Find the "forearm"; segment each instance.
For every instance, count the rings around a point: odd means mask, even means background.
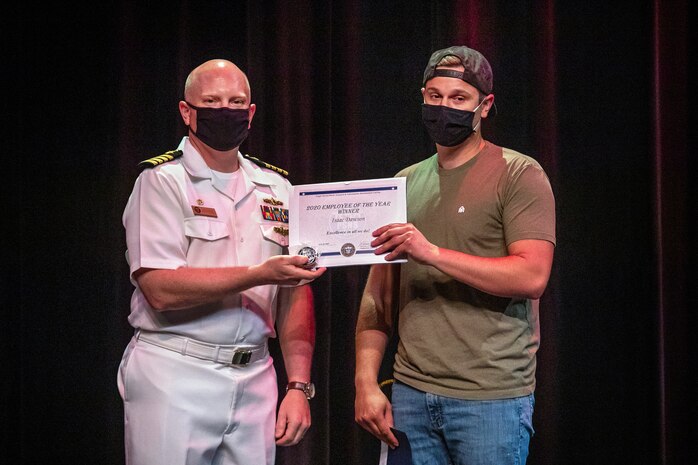
[[[289,381],[297,381],[306,382],[310,381],[312,360],[315,342],[315,324],[313,298],[312,291],[309,285],[304,285],[299,287],[281,288],[279,298],[279,309],[277,315],[277,329],[279,333],[279,340],[284,360],[284,364]]]
[[[265,284],[263,276],[258,267],[199,268],[182,267],[174,270],[160,269],[141,270],[136,276],[139,285],[151,306],[155,309],[161,311],[178,310],[219,301],[228,295],[237,293],[258,285]]]
[[[411,223],[387,224],[373,232],[374,239],[371,243],[377,254],[388,253],[385,258],[391,260],[407,255],[409,259],[423,265],[430,265],[459,281],[484,292],[503,297],[518,297],[536,299],[543,293],[548,281],[552,264],[554,244],[546,240],[538,239],[523,239],[512,242],[507,247],[507,255],[500,257],[488,257],[476,256],[453,250],[440,247],[432,243]]]
[[[238,293],[255,286],[271,284],[296,286],[303,281],[309,282],[322,275],[326,268],[308,269],[304,267],[308,258],[301,256],[278,255],[269,258],[260,264],[249,266],[206,268],[193,268],[183,267],[175,270],[159,269],[141,269],[133,274],[151,306],[157,310],[173,310],[191,307],[219,301],[227,295]]]
[[[388,339],[388,335],[384,332],[379,330],[367,329],[357,332],[355,341],[356,353],[355,386],[358,393],[365,388],[376,385],[378,381],[378,376]]]
[[[399,268],[395,265],[373,265],[370,271],[362,297],[357,321],[355,339],[356,362],[355,385],[358,391],[368,386],[375,386],[389,336],[392,330],[393,314],[395,299],[394,293],[398,287],[396,282]]]
[[[447,249],[439,249],[439,254],[432,264],[435,268],[459,281],[489,294],[505,297],[539,298],[542,292],[541,287],[537,282],[535,272],[526,268],[525,260],[520,257],[514,256],[491,258],[474,256]]]

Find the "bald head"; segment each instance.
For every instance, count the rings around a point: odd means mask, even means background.
[[[189,127],[190,140],[210,166],[215,165],[223,172],[233,172],[236,168],[236,157],[227,157],[234,166],[218,166],[213,158],[207,158],[208,151],[228,151],[233,149],[227,142],[239,145],[244,139],[228,141],[229,136],[233,135],[240,129],[238,123],[242,121],[249,129],[257,107],[251,101],[250,85],[245,74],[232,62],[222,59],[213,59],[205,62],[194,69],[186,79],[184,90],[184,99],[179,102],[178,107],[184,124]],[[224,110],[245,110],[245,120],[239,120],[241,111],[227,112]],[[224,138],[226,142],[221,144],[220,137]],[[211,134],[214,129],[221,133]],[[200,119],[203,133],[200,131]]]
[[[206,92],[219,89],[223,86],[230,85],[231,82],[235,82],[243,88],[249,102],[251,95],[250,85],[246,75],[233,63],[227,60],[221,59],[212,59],[196,67],[189,75],[186,80],[184,88],[184,98],[188,101],[192,101],[196,99]]]

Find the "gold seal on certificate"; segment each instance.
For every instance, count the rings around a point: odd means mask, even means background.
[[[301,185],[293,186],[289,207],[289,253],[309,256],[313,256],[316,266],[326,267],[384,263],[398,263],[407,261],[403,259],[386,262],[385,254],[377,255],[370,244],[373,239],[372,232],[388,223],[406,223],[406,179],[401,178],[390,178]]]

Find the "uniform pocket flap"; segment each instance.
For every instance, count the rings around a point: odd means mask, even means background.
[[[227,225],[222,221],[215,219],[200,217],[191,217],[184,220],[185,235],[189,237],[212,241],[227,237],[229,233]]]
[[[276,225],[270,224],[260,224],[260,228],[262,233],[265,238],[284,247],[288,246],[288,227],[284,223],[280,223]]]

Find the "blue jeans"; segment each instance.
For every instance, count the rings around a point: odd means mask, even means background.
[[[534,395],[498,400],[465,400],[441,396],[420,391],[396,381],[392,388],[392,403],[395,428],[406,432],[412,451],[413,465],[524,465],[527,459],[529,442],[534,433],[532,422]]]

